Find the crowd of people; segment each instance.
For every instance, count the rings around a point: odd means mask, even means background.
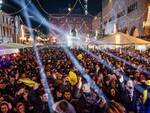
[[[22,49],[17,53],[8,55],[0,56],[0,113],[50,113],[51,108],[53,113],[150,113],[150,100],[148,96],[150,89],[150,75],[143,70],[149,70],[149,63],[135,57],[135,54],[131,55],[134,50],[125,49],[132,52],[129,56],[127,53],[119,52],[116,50],[112,50],[108,49],[104,52],[100,50],[91,50],[91,52],[100,58],[101,62],[98,62],[97,59],[88,54],[87,52],[81,49],[74,49],[68,48],[73,54],[79,62],[82,67],[83,67],[84,73],[81,73],[78,68],[70,59],[68,55],[64,51],[62,47],[50,47],[48,48],[43,48],[39,50],[41,59],[45,74],[47,78],[48,84],[53,97],[54,103],[51,107],[48,103],[48,101],[53,101],[49,99],[49,95],[45,93],[45,89],[42,84],[41,73],[39,65],[37,63],[37,59],[33,49],[31,48]],[[99,95],[91,85],[89,82],[87,82],[84,76],[85,74],[90,76],[95,82],[104,95],[99,96]],[[106,53],[111,53],[132,63],[135,64],[134,67],[125,62],[119,60]],[[144,58],[150,56],[149,51],[147,53],[136,51],[136,54],[141,56]],[[109,65],[112,68],[107,68],[104,63]],[[145,93],[139,88],[143,87]]]

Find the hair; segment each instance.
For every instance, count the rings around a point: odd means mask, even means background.
[[[10,106],[8,102],[4,101],[0,104],[0,108],[5,105],[8,107],[9,110],[11,106]]]
[[[104,113],[125,113],[125,108],[120,104],[114,101],[110,101],[109,103],[108,101],[108,107],[107,105],[106,112]]]
[[[24,105],[23,106],[25,105],[21,102],[19,102],[16,104],[16,108],[17,110],[20,106]]]
[[[64,101],[61,101],[58,105],[60,109],[64,112],[66,112],[68,107],[68,103],[67,102],[63,100]]]

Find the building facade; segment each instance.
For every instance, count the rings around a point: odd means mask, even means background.
[[[11,16],[4,12],[0,12],[0,43],[14,42],[17,43],[18,38],[20,34],[20,17],[16,16]]]
[[[148,9],[150,8],[149,2],[150,0],[109,0],[107,4],[103,9],[102,13],[102,17],[103,33],[107,35],[108,34],[114,33],[116,31],[125,32],[123,33],[129,34],[133,36],[142,36],[150,34],[150,27],[144,26],[144,24],[142,24],[147,22],[145,21],[149,21],[148,18],[148,16],[150,12]],[[95,25],[100,25],[94,21],[95,22],[94,26]],[[98,22],[100,23],[99,20]],[[98,14],[97,16],[99,16]]]
[[[83,15],[72,14],[65,16],[67,15],[63,15],[57,14],[55,15],[50,15],[49,18],[50,23],[51,23],[55,25],[59,28],[63,29],[64,30],[72,30],[74,27],[78,32],[85,33],[89,33],[92,28],[92,17]]]

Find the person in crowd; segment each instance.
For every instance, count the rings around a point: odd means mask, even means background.
[[[123,104],[127,110],[127,112],[137,112],[137,107],[136,107],[138,95],[134,88],[134,84],[132,80],[128,80],[126,84],[122,93],[121,102],[122,100]]]
[[[54,104],[52,107],[55,112],[58,113],[76,113],[76,112],[74,108],[69,102],[65,100],[60,100],[62,101],[59,101],[55,103]]]
[[[30,113],[28,112],[27,112],[23,103],[19,102],[16,104],[16,112],[19,113]]]
[[[120,104],[114,101],[109,101],[106,109],[105,113],[127,113],[124,107]]]
[[[4,102],[1,102],[0,107],[0,113],[12,113],[11,108],[12,110],[12,105],[6,101],[2,101]]]

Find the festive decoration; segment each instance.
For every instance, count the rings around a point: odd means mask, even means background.
[[[27,4],[25,4],[27,5],[23,7],[19,10],[15,12],[9,13],[6,14],[8,15],[15,15],[19,13],[25,9],[30,5],[32,1],[30,0],[29,0]],[[1,1],[2,1],[3,0],[1,0]]]
[[[40,8],[40,10],[41,8],[43,12],[49,16],[55,18],[64,18],[69,15],[70,15],[72,11],[73,11],[77,4],[79,0],[76,0],[76,1],[73,6],[74,7],[69,7],[69,12],[63,16],[59,17],[50,15],[49,12],[46,11],[43,7],[39,1],[40,0],[36,0]]]
[[[85,15],[88,15],[88,0],[84,0],[85,6],[84,4],[85,11]]]

